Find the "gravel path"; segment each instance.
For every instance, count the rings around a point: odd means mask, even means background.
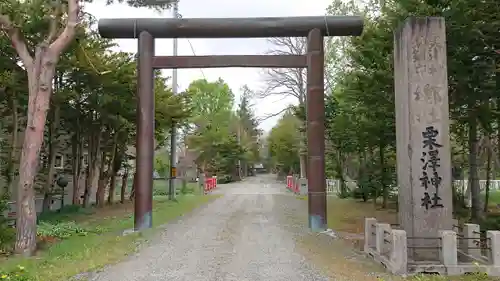
[[[158,238],[134,256],[123,262],[107,268],[93,276],[90,280],[101,281],[126,281],[185,280],[194,281],[198,280],[271,281],[299,281],[330,280],[309,264],[296,248],[294,228],[286,224],[286,211],[283,207],[283,198],[289,196],[281,185],[275,184],[274,179],[269,176],[251,177],[240,183],[227,185],[216,191],[224,196],[178,221],[166,226]],[[305,225],[300,229],[305,229]]]

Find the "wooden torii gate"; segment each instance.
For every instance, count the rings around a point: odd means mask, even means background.
[[[307,103],[308,195],[309,227],[315,231],[326,230],[326,187],[324,154],[325,150],[324,135],[325,131],[324,104],[324,36],[356,36],[361,34],[363,29],[363,18],[355,16],[319,16],[313,17],[233,18],[184,18],[180,19],[170,18],[151,19],[147,18],[99,19],[98,27],[100,35],[105,38],[126,39],[138,39],[137,141],[136,148],[136,177],[134,224],[135,231],[152,227],[152,200],[154,147],[153,143],[154,133],[154,74],[153,69],[244,67],[283,68],[307,68]],[[212,56],[154,56],[154,38],[261,38],[263,37],[308,37],[307,54],[299,55],[234,55]]]

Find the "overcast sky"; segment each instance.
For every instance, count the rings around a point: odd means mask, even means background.
[[[249,1],[227,0],[180,0],[179,11],[183,18],[261,17],[288,16],[319,16],[324,15],[325,11],[331,0],[253,0]],[[227,82],[234,92],[238,102],[241,87],[246,84],[252,89],[261,89],[265,86],[261,82],[263,75],[263,69],[222,68],[218,69],[194,69],[178,70],[178,83],[180,92],[189,86],[191,81],[205,77],[210,81],[214,81],[220,77]],[[263,54],[273,47],[264,39],[190,39],[196,55],[240,55]],[[106,6],[104,0],[100,0],[86,6],[86,11],[98,18],[119,18],[172,17],[172,11],[160,13],[151,10],[132,8],[125,5],[114,5]],[[254,100],[256,115],[261,117],[278,112],[290,103],[294,103],[294,99],[275,99]],[[172,39],[156,39],[156,55],[172,55]],[[129,52],[136,52],[137,48],[136,40],[118,40],[119,46],[118,50]],[[193,55],[189,42],[185,39],[179,39],[179,55]],[[279,117],[267,119],[261,124],[261,128],[267,131],[275,124]],[[171,76],[172,70],[164,70],[165,76]]]

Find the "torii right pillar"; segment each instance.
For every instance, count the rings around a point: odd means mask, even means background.
[[[438,238],[440,230],[452,230],[452,214],[451,151],[449,133],[449,117],[445,21],[442,17],[427,17],[425,18],[408,18],[402,27],[395,33],[394,44],[394,60],[397,154],[397,170],[399,190],[399,224],[407,233],[410,258],[417,259],[426,259],[437,254],[440,242]]]

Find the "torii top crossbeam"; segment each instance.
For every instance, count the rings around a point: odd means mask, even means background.
[[[324,36],[356,36],[361,34],[363,29],[363,18],[358,16],[312,16],[308,17],[272,17],[250,18],[183,18],[179,19],[173,18],[135,18],[113,19],[100,19],[98,23],[98,29],[101,36],[105,38],[137,38],[142,31],[146,31],[156,38],[251,38],[274,37],[306,37],[312,29],[319,29]]]

